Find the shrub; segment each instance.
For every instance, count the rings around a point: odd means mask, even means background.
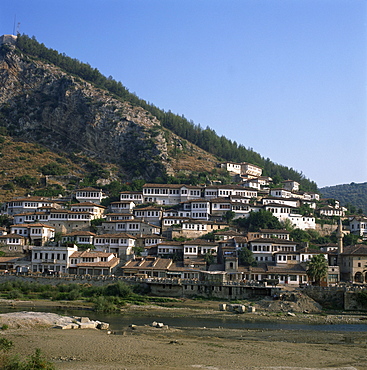
[[[94,309],[95,311],[106,312],[112,312],[118,310],[118,308],[114,302],[113,297],[107,297],[99,296],[97,297],[96,297],[92,300],[94,304]]]
[[[63,175],[67,173],[68,172],[65,168],[54,162],[55,163],[50,163],[40,168],[41,171],[43,175]]]

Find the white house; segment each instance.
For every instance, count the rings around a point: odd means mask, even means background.
[[[133,254],[133,248],[135,245],[136,237],[132,235],[125,233],[120,233],[116,234],[107,234],[99,235],[95,236],[94,241],[94,245],[98,251],[103,251],[113,253],[120,258],[125,260],[130,258]]]
[[[300,185],[297,181],[291,180],[287,180],[283,181],[283,188],[292,192],[296,192],[299,191],[299,187]]]
[[[115,213],[132,213],[132,210],[135,208],[136,204],[140,204],[135,202],[131,200],[122,200],[120,201],[111,202],[110,207],[112,212]]]
[[[82,203],[72,204],[70,208],[71,212],[78,212],[85,213],[85,212],[93,214],[94,218],[103,218],[105,213],[106,207],[105,207],[101,205],[90,202],[84,202]]]
[[[67,246],[55,247],[49,246],[45,247],[39,246],[33,247],[31,254],[31,270],[34,272],[39,272],[46,273],[51,271],[55,272],[68,273],[69,263],[69,258],[73,253],[77,251],[77,245]]]
[[[7,203],[7,214],[12,215],[21,213],[25,213],[34,212],[45,206],[50,207],[56,208],[60,208],[60,205],[56,201],[52,200],[42,197],[32,196],[33,197],[28,197],[17,199],[12,200]]]
[[[85,250],[87,251],[75,251],[70,257],[69,273],[81,275],[92,275],[96,276],[103,275],[111,275],[114,271],[118,265],[120,261],[113,253],[108,252],[104,252]]]
[[[97,189],[90,187],[85,187],[87,188],[77,189],[75,193],[75,197],[78,201],[82,203],[87,202],[95,203],[96,204],[100,204],[103,199],[107,197],[103,192],[101,189]]]
[[[127,191],[123,191],[125,192],[120,192],[120,201],[123,202],[132,202],[136,204],[142,204],[143,202],[143,193],[141,192]]]
[[[367,217],[362,216],[360,217],[355,217],[350,220],[349,225],[350,232],[356,235],[360,236],[364,239],[367,239]]]

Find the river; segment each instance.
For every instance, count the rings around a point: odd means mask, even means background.
[[[139,325],[149,325],[154,321],[161,322],[171,327],[182,328],[216,328],[254,330],[278,330],[313,331],[317,332],[322,331],[347,332],[367,332],[367,320],[360,323],[315,324],[305,323],[297,323],[285,322],[281,320],[265,321],[259,319],[253,320],[247,320],[237,314],[221,318],[217,317],[212,318],[194,317],[188,317],[181,315],[173,315],[172,311],[158,310],[154,309],[147,311],[132,313],[108,313],[96,312],[89,310],[82,310],[60,309],[49,307],[47,308],[36,308],[40,312],[51,312],[63,315],[72,316],[85,316],[91,319],[109,323],[111,330],[115,331],[119,333],[132,324]],[[29,308],[8,308],[0,307],[0,313],[4,313],[29,310]]]

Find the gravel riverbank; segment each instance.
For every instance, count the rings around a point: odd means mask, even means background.
[[[131,370],[160,369],[208,369],[212,370],[263,369],[335,369],[354,370],[367,369],[367,332],[348,332],[280,330],[255,330],[212,328],[173,328],[154,328],[149,326],[123,327],[119,336],[105,330],[89,329],[67,330],[53,329],[55,316],[48,325],[43,321],[38,324],[33,315],[33,325],[17,325],[15,319],[12,325],[8,319],[9,330],[1,330],[1,335],[14,342],[14,352],[24,356],[33,353],[36,348],[40,348],[45,355],[55,363],[57,369],[127,369]],[[201,301],[203,302],[187,301],[169,305],[172,307],[144,306],[127,306],[120,314],[130,316],[132,324],[135,317],[148,312],[152,313],[152,319],[164,311],[164,315],[192,317],[232,317],[236,315],[237,319],[269,321],[280,320],[291,322],[334,323],[357,323],[365,320],[367,315],[345,315],[341,313],[327,315],[298,313],[294,316],[288,316],[286,312],[275,312],[265,311],[242,315],[218,311],[218,302]],[[32,302],[32,311],[36,311],[38,307],[45,306],[49,302]],[[56,306],[68,306],[58,302]],[[0,325],[5,323],[0,316]],[[73,304],[73,308],[83,305]],[[20,301],[15,304],[20,308]],[[3,306],[7,302],[0,302]]]

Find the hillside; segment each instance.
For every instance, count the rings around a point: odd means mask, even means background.
[[[130,182],[134,179],[143,179],[147,181],[169,181],[172,175],[182,181],[223,177],[217,169],[221,161],[247,161],[262,166],[265,174],[278,181],[289,178],[300,182],[303,190],[316,190],[316,184],[305,178],[303,174],[265,159],[258,154],[223,137],[219,137],[209,128],[203,129],[170,112],[165,112],[131,94],[121,83],[105,77],[92,67],[47,48],[35,40],[23,35],[18,37],[17,46],[2,45],[0,52],[0,126],[4,141],[35,144],[52,153],[49,158],[56,155],[68,163],[67,167],[75,165],[77,178],[73,183],[106,184],[112,181]],[[41,171],[42,163],[37,157],[28,156],[26,166],[21,166],[22,173],[29,168],[39,169],[33,175],[40,180],[46,173]],[[9,187],[8,183],[19,173],[15,170],[0,180],[0,187]],[[71,187],[72,183],[67,182],[62,185]]]
[[[356,210],[362,209],[364,214],[367,214],[367,182],[363,183],[355,183],[338,185],[334,186],[326,187],[319,189],[323,197],[330,198],[338,199],[343,206],[350,205],[354,206]]]

